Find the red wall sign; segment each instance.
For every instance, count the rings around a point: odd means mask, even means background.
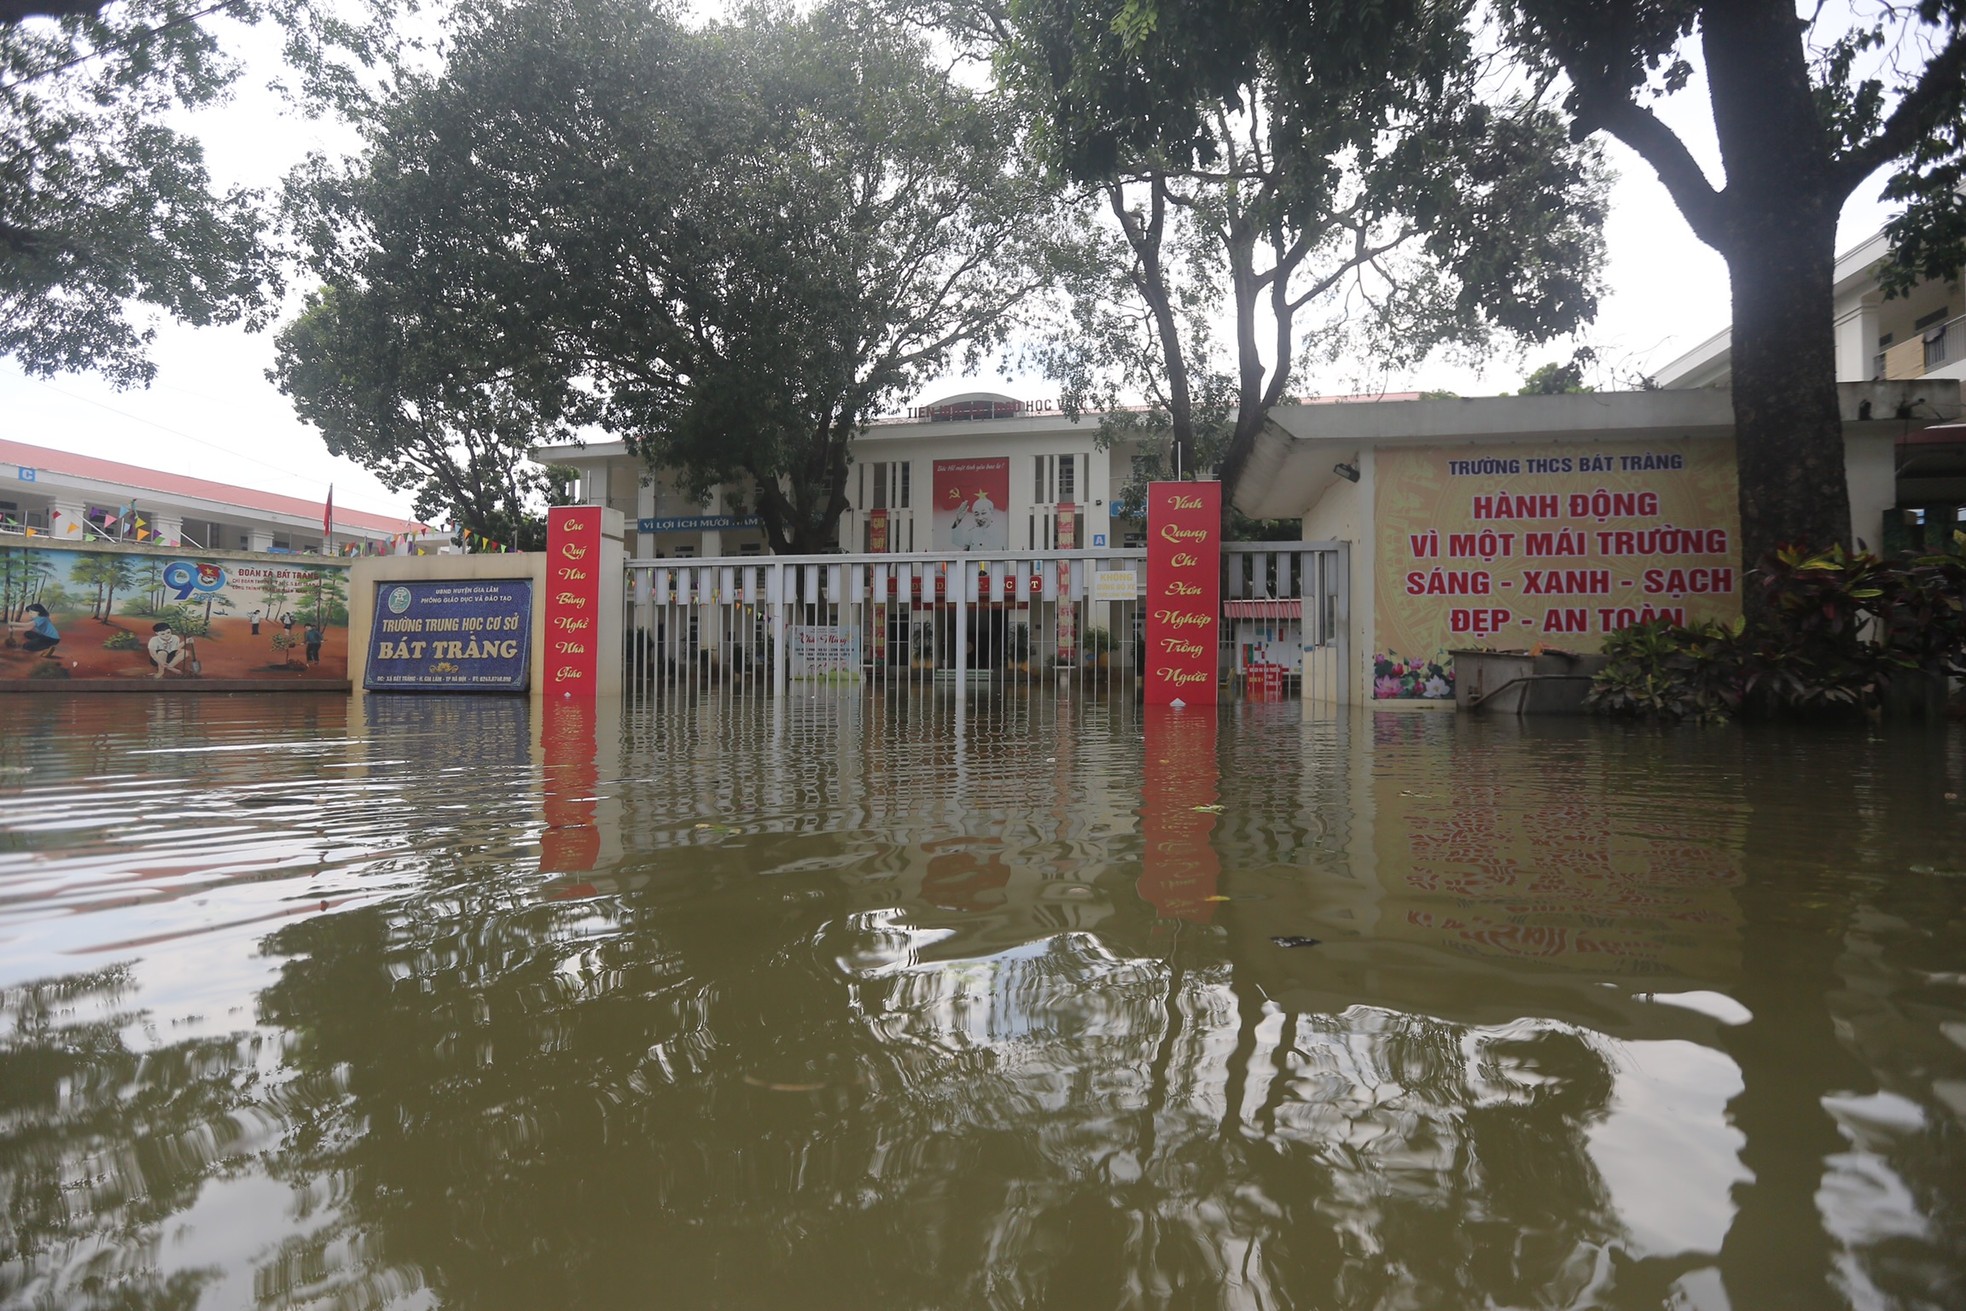
[[[933,545],[936,550],[1004,550],[1008,548],[1009,457],[995,457],[963,460],[937,460],[932,463]]]
[[[549,513],[545,622],[544,691],[553,698],[595,699],[598,689],[598,621],[601,602],[601,508],[590,506],[552,509]]]
[[[1148,498],[1148,551],[1146,591],[1144,697],[1146,705],[1168,705],[1178,700],[1188,705],[1216,704],[1220,612],[1221,530],[1220,484],[1209,482],[1150,483]]]

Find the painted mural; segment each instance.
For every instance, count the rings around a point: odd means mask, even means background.
[[[135,547],[35,547],[0,545],[0,604],[4,605],[6,636],[0,644],[0,680],[195,679],[292,678],[298,680],[341,680],[347,677],[348,567],[331,559],[308,556],[189,556]]]
[[[1734,447],[1730,440],[1483,447],[1445,447],[1381,450],[1376,458],[1377,573],[1373,695],[1376,700],[1447,700],[1453,697],[1454,649],[1596,651],[1606,634],[1661,616],[1679,623],[1738,615],[1741,581]]]

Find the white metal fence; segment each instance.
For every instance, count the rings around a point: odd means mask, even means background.
[[[1041,687],[1135,695],[1146,663],[1145,549],[849,555],[629,561],[625,685],[637,699],[738,701],[784,695],[794,687],[816,683],[859,683],[891,693],[943,689],[959,696],[1016,695]],[[1341,701],[1349,607],[1348,550],[1343,542],[1234,544],[1225,552],[1219,672],[1230,694],[1301,695]]]

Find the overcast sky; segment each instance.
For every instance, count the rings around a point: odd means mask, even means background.
[[[366,469],[328,454],[318,433],[300,423],[265,373],[272,360],[272,336],[225,328],[191,329],[160,323],[153,355],[159,374],[148,390],[119,392],[87,374],[44,380],[26,377],[12,361],[0,361],[0,432],[16,440],[307,498],[323,498],[332,482],[337,506],[407,515],[410,497],[386,490]],[[1618,175],[1607,230],[1610,290],[1596,324],[1581,336],[1621,377],[1651,372],[1728,325],[1729,297],[1726,269],[1718,255],[1694,239],[1649,168],[1613,141],[1606,150]],[[198,119],[215,176],[270,188],[286,167],[312,148],[340,150],[351,140],[344,130],[279,116],[270,96],[244,95],[233,106]],[[1529,367],[1570,357],[1570,343],[1533,349],[1525,360],[1499,358],[1481,374],[1436,364],[1386,381],[1388,391],[1443,388],[1472,396],[1514,390]],[[1697,83],[1662,106],[1662,114],[1718,177],[1704,87]],[[1876,200],[1882,176],[1859,187],[1843,215],[1838,250],[1861,242],[1881,226],[1890,212]],[[980,386],[1050,396],[1040,383],[951,378],[910,402]],[[1296,379],[1294,393],[1351,391],[1343,378]]]

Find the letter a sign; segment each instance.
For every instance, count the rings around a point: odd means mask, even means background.
[[[1148,551],[1146,597],[1144,699],[1146,705],[1212,705],[1216,703],[1220,636],[1221,522],[1220,484],[1211,482],[1150,483],[1148,499]]]

